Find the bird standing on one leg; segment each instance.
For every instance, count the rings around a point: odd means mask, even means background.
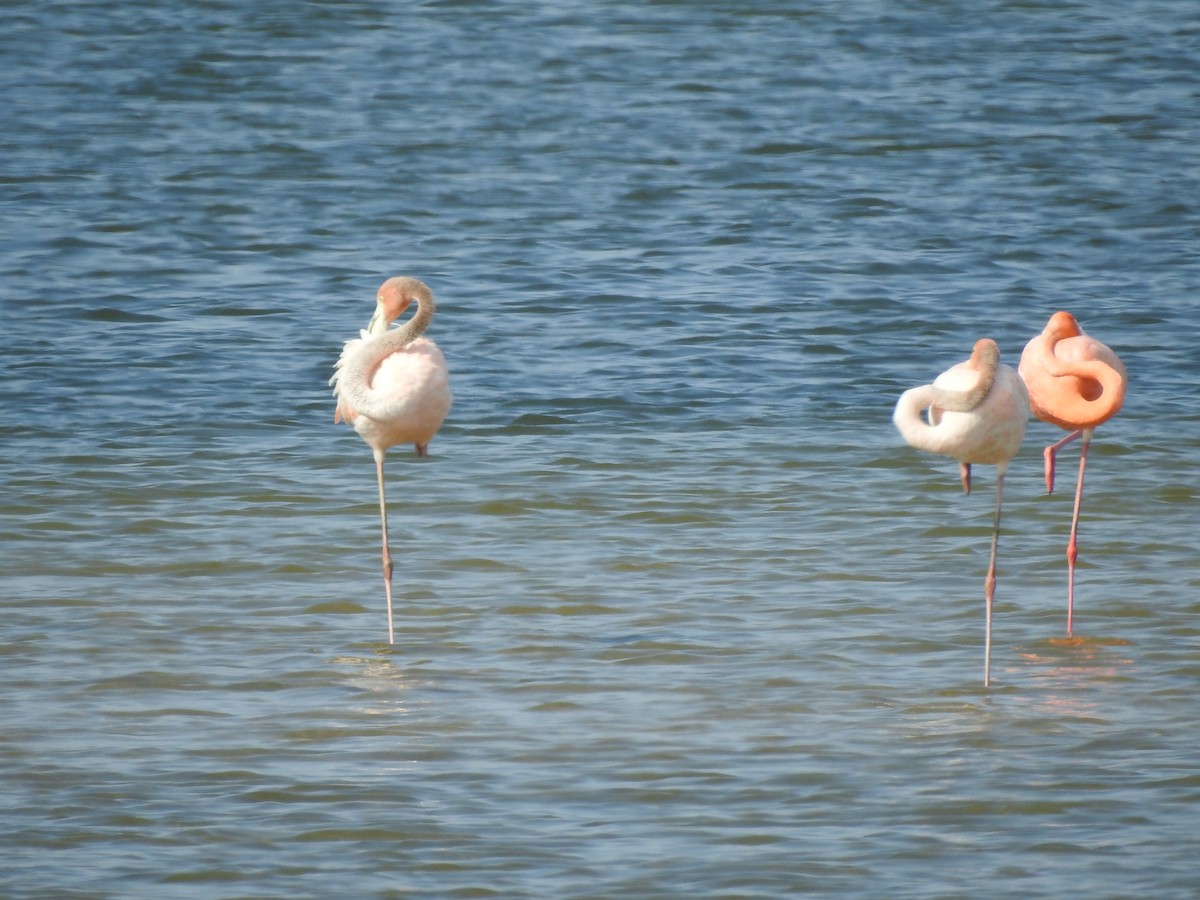
[[[437,345],[422,335],[432,319],[436,305],[429,287],[413,277],[393,277],[384,282],[377,293],[376,310],[361,337],[346,342],[330,382],[337,400],[334,421],[347,421],[373,450],[377,474],[381,521],[383,569],[387,603],[389,643],[394,643],[391,584],[393,564],[389,548],[383,465],[385,451],[396,444],[413,443],[418,456],[426,456],[428,445],[446,417],[452,402],[445,359]],[[391,325],[414,301],[418,304],[415,314],[401,327],[389,330]]]
[[[1080,462],[1070,536],[1067,548],[1068,572],[1067,636],[1072,636],[1075,566],[1078,554],[1077,533],[1088,448],[1095,428],[1115,415],[1122,407],[1127,385],[1126,370],[1118,357],[1108,346],[1084,333],[1071,313],[1059,311],[1052,316],[1043,331],[1026,345],[1019,364],[1019,373],[1028,388],[1033,415],[1067,430],[1070,434],[1044,449],[1046,492],[1053,492],[1056,454],[1065,445],[1082,436]]]
[[[990,561],[985,586],[986,612],[984,686],[990,685],[990,660],[992,613],[996,582],[996,566],[1003,481],[1009,463],[1018,451],[1023,438],[1030,410],[1027,391],[1012,367],[999,363],[999,348],[992,339],[977,340],[971,358],[946,370],[931,384],[910,389],[901,396],[894,411],[893,421],[905,440],[915,448],[952,457],[959,462],[964,493],[970,493],[971,464],[995,464],[997,473],[996,496]],[[921,416],[928,409],[927,423]]]

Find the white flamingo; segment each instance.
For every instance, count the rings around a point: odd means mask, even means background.
[[[347,421],[373,450],[377,473],[381,521],[383,569],[387,604],[389,643],[394,643],[392,592],[393,563],[389,548],[383,465],[386,449],[398,444],[413,443],[418,456],[427,456],[429,444],[449,412],[452,401],[444,355],[434,342],[421,336],[430,323],[436,308],[431,290],[422,282],[412,277],[393,277],[384,282],[377,293],[375,313],[360,338],[346,341],[331,381],[337,401],[334,422]],[[417,304],[416,313],[398,329],[389,328],[414,300]]]
[[[1021,380],[1012,368],[999,362],[999,348],[991,338],[977,341],[970,359],[943,372],[930,384],[910,389],[902,394],[895,408],[893,420],[904,439],[915,448],[952,457],[959,462],[964,493],[970,493],[971,464],[995,464],[997,473],[995,508],[990,563],[985,583],[986,615],[984,685],[990,685],[990,658],[993,604],[996,584],[996,565],[1003,481],[1009,463],[1019,450],[1030,413],[1028,394]],[[928,422],[922,415],[928,409]]]

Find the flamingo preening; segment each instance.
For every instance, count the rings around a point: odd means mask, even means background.
[[[398,444],[413,443],[418,456],[427,456],[429,444],[449,412],[452,401],[445,358],[436,344],[422,335],[429,325],[436,308],[431,290],[422,282],[412,277],[393,277],[384,282],[377,293],[375,313],[360,338],[346,341],[330,382],[337,400],[334,421],[347,421],[373,450],[376,466],[381,520],[383,569],[387,606],[389,643],[394,643],[392,588],[393,563],[389,548],[383,464],[387,449]],[[415,300],[418,309],[403,325],[395,329],[389,328]]]

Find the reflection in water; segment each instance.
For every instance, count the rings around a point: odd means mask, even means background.
[[[1134,660],[1118,648],[1133,646],[1131,641],[1124,639],[1074,636],[1067,638],[1053,638],[1038,642],[1034,647],[1018,654],[1028,664],[1031,684],[1040,690],[1041,699],[1038,706],[1046,712],[1076,717],[1091,717],[1099,707],[1095,691],[1113,680],[1126,676],[1132,671]]]
[[[411,711],[405,696],[417,685],[417,681],[408,676],[389,659],[352,656],[338,656],[330,660],[331,664],[350,668],[345,684],[368,695],[370,701],[368,705],[354,707],[362,714],[374,716],[392,716],[405,715]]]

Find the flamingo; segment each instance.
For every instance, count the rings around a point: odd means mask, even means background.
[[[1044,464],[1047,493],[1053,493],[1056,455],[1062,447],[1078,438],[1082,438],[1079,469],[1069,541],[1067,546],[1068,580],[1067,637],[1072,636],[1075,568],[1078,553],[1077,535],[1088,448],[1095,428],[1113,417],[1122,407],[1127,385],[1126,370],[1117,355],[1108,346],[1084,333],[1074,316],[1060,310],[1050,318],[1044,330],[1026,345],[1019,364],[1019,373],[1029,392],[1033,414],[1039,419],[1059,426],[1069,432],[1067,436],[1044,449]]]
[[[906,390],[898,400],[893,416],[894,423],[908,444],[915,448],[951,457],[958,461],[964,494],[970,492],[972,463],[996,465],[997,479],[990,563],[985,583],[986,612],[984,686],[990,686],[990,659],[993,605],[996,583],[996,567],[1003,481],[1009,463],[1019,450],[1029,416],[1029,401],[1025,386],[1011,367],[1000,363],[1000,351],[995,341],[984,338],[975,343],[971,357],[940,374],[933,383]],[[928,423],[921,418],[928,409]]]
[[[431,290],[422,281],[409,277],[393,277],[385,281],[377,292],[375,313],[360,338],[346,341],[330,382],[337,402],[333,420],[348,422],[372,449],[376,465],[382,534],[382,557],[387,607],[389,644],[394,644],[392,589],[393,563],[389,548],[383,464],[386,450],[400,443],[413,443],[418,457],[428,456],[428,445],[437,432],[451,407],[452,399],[444,355],[434,342],[421,336],[431,322],[436,307]],[[416,312],[399,328],[388,330],[414,300],[417,304]]]

